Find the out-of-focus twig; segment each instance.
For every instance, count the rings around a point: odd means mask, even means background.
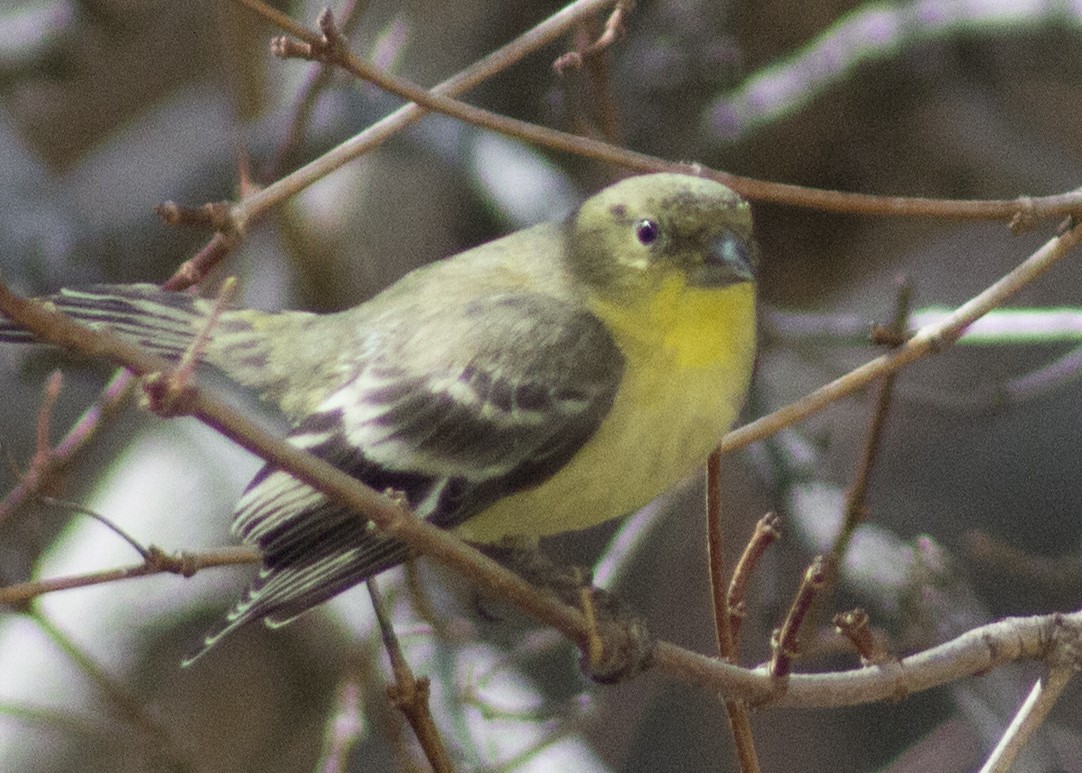
[[[386,611],[376,578],[369,578],[366,583],[380,629],[383,642],[390,661],[395,682],[386,689],[391,702],[405,717],[434,771],[445,773],[454,770],[446,746],[436,726],[429,707],[429,697],[430,683],[427,677],[416,678],[401,648],[390,617]]]
[[[706,499],[705,508],[707,523],[709,571],[718,656],[724,661],[735,662],[736,646],[731,627],[731,618],[726,590],[727,585],[724,567],[724,541],[721,523],[721,451],[715,450],[710,454],[707,464]],[[739,700],[726,699],[724,703],[741,773],[758,773],[760,767],[753,737],[747,705]]]

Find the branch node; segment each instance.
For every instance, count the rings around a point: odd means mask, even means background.
[[[1018,235],[1033,230],[1036,226],[1039,220],[1034,202],[1032,198],[1027,196],[1017,198],[1016,202],[1018,209],[1012,217],[1009,223],[1009,229],[1013,235]]]
[[[317,25],[322,33],[321,37],[308,41],[302,41],[286,36],[279,36],[271,39],[270,53],[278,59],[299,59],[327,64],[336,64],[343,61],[346,48],[345,40],[338,29],[332,11],[328,8],[324,8],[317,17]]]
[[[169,418],[191,414],[195,402],[196,389],[187,378],[178,378],[176,372],[153,372],[143,377],[143,405],[153,413],[164,418]]]
[[[220,232],[227,233],[237,230],[232,214],[232,203],[228,201],[209,202],[197,207],[184,206],[172,201],[166,201],[154,207],[154,211],[165,224],[170,226],[185,225],[201,227]]]
[[[1050,668],[1067,667],[1074,671],[1082,671],[1082,629],[1069,623],[1061,613],[1057,613],[1052,616],[1050,627],[1048,650],[1045,659]]]
[[[604,30],[596,40],[576,51],[567,52],[556,59],[551,66],[557,75],[563,76],[568,69],[580,69],[586,59],[592,57],[609,48],[626,34],[626,18],[633,10],[635,5],[634,0],[619,0],[605,23]]]

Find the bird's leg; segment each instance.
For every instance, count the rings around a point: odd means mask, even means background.
[[[506,543],[478,546],[483,552],[534,585],[552,593],[563,602],[580,609],[586,617],[590,628],[587,641],[581,645],[582,655],[580,664],[584,672],[596,682],[610,684],[625,680],[652,666],[654,641],[641,617],[615,593],[591,586],[591,574],[581,568],[558,565],[541,552],[536,544]]]

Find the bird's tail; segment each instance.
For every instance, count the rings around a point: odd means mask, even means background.
[[[42,299],[77,321],[96,329],[105,329],[123,339],[161,356],[176,359],[185,351],[205,322],[213,303],[186,293],[166,292],[150,284],[129,285],[97,285],[75,290],[65,289],[54,295]],[[0,342],[29,343],[35,341],[31,333],[10,320],[0,319]]]

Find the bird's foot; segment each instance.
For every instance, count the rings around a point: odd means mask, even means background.
[[[626,680],[649,668],[653,664],[654,641],[643,619],[615,593],[592,586],[590,574],[580,568],[557,565],[535,547],[498,545],[483,547],[484,552],[534,585],[552,593],[563,602],[582,611],[588,622],[587,640],[580,645],[581,652],[580,665],[585,674],[598,683],[612,684]]]

